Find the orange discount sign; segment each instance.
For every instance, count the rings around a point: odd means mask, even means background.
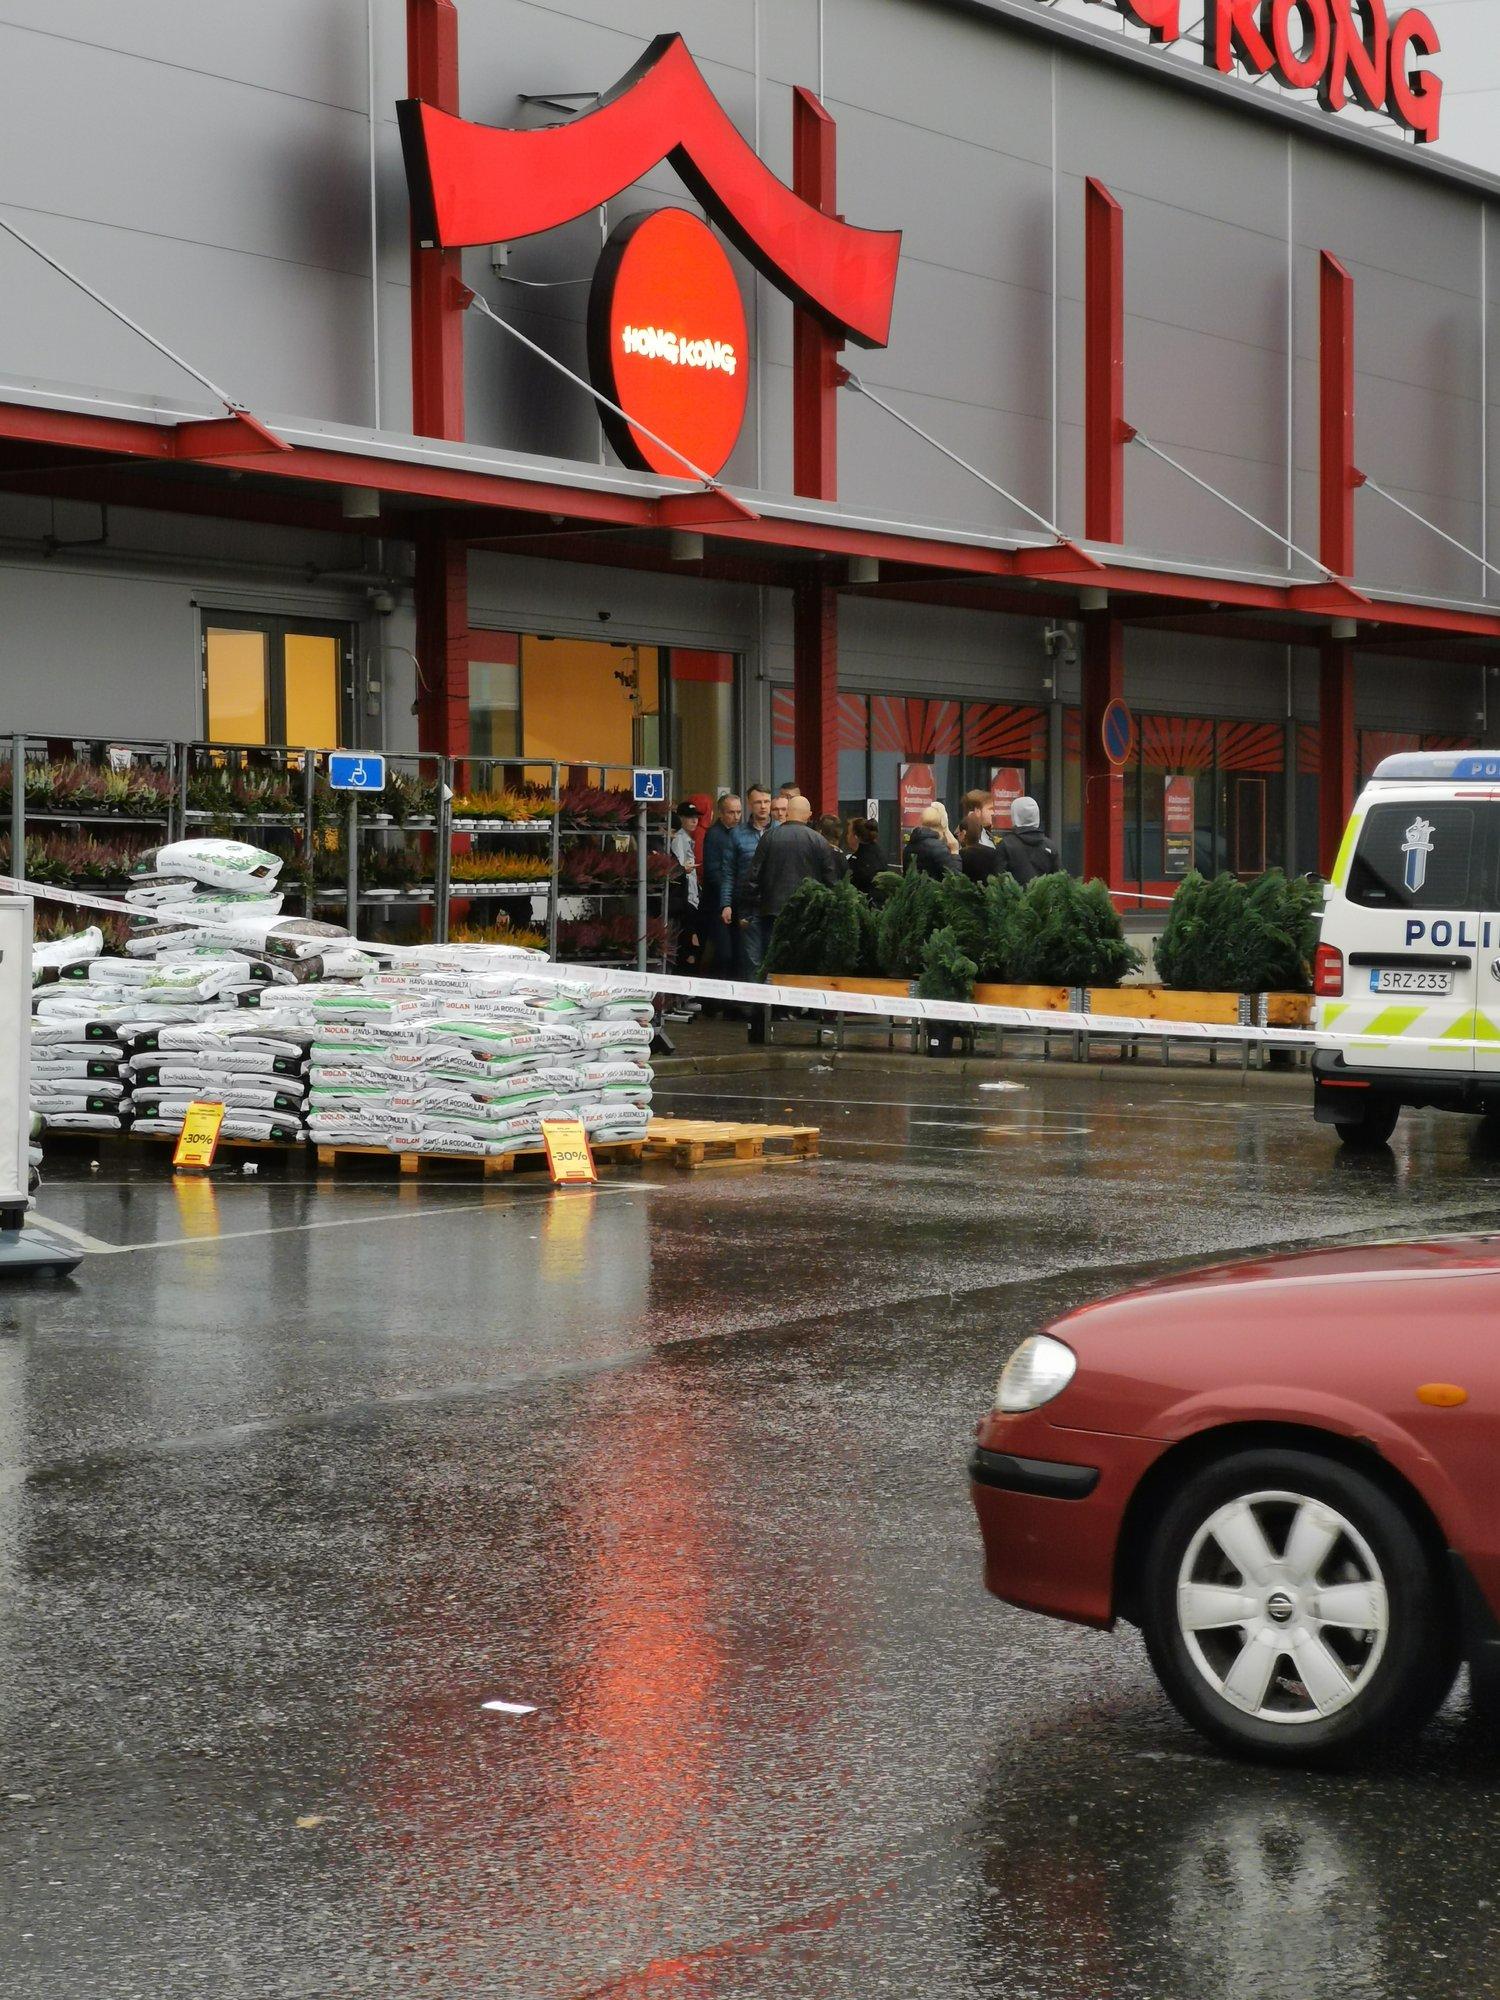
[[[542,1120],[541,1131],[554,1184],[596,1183],[598,1175],[587,1134],[581,1122],[576,1119]]]
[[[188,1106],[173,1158],[174,1168],[206,1169],[213,1164],[224,1115],[224,1106],[219,1103],[196,1101]]]

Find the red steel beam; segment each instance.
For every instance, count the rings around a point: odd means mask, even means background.
[[[838,812],[838,709],[837,686],[838,601],[836,590],[818,577],[803,580],[794,589],[794,736],[795,778],[817,815]]]
[[[798,306],[793,319],[793,491],[800,496],[831,501],[837,498],[837,359],[841,343],[814,314]],[[836,216],[837,125],[814,94],[800,86],[793,89],[793,192],[824,215]]]
[[[461,252],[422,248],[413,228],[411,244],[412,425],[415,434],[457,440],[464,436],[463,330],[464,316]],[[407,0],[408,95],[456,116],[459,108],[458,22],[454,0]]]
[[[1356,786],[1355,692],[1353,646],[1349,641],[1325,639],[1320,648],[1320,732],[1319,865],[1324,876],[1330,876],[1354,801]]]
[[[1124,697],[1124,625],[1113,612],[1107,609],[1082,613],[1082,686],[1083,874],[1086,879],[1097,877],[1113,888],[1124,883],[1124,776],[1106,756],[1102,736],[1103,717],[1110,702]]]
[[[1081,571],[1066,551],[1019,551],[906,531],[764,515],[760,520],[729,519],[706,530],[713,542],[753,549],[766,559],[867,556],[932,574],[992,578],[1014,589],[1032,582],[1039,611],[1055,593],[1093,586],[1134,601],[1125,623],[1166,610],[1199,608],[1358,617],[1362,634],[1435,633],[1500,643],[1500,614],[1341,592],[1333,585],[1292,587],[1279,582],[1107,563],[1099,570]],[[481,534],[480,517],[502,517],[495,534],[515,532],[511,516],[566,516],[569,523],[661,532],[657,498],[603,486],[557,484],[501,472],[297,445],[292,450],[201,464],[194,485],[202,515],[236,516],[235,495],[253,490],[272,502],[279,491],[288,495],[288,520],[306,507],[309,488],[321,498],[345,485],[375,489],[409,520],[423,509],[473,509],[450,530],[471,538]],[[172,489],[143,476],[132,499],[128,481],[173,458],[171,426],[0,402],[0,440],[80,452],[75,466],[16,467],[13,483],[21,490],[39,490],[43,476],[76,497],[93,497],[93,484],[109,482],[112,502],[173,508]],[[243,485],[213,485],[234,471],[246,475]],[[1318,634],[1309,617],[1305,643],[1316,644]],[[0,489],[10,483],[0,457]]]
[[[452,756],[465,756],[469,748],[468,558],[466,545],[443,533],[427,531],[415,543],[414,593],[416,621],[416,656],[418,664],[418,737],[421,750]]]
[[[1124,419],[1124,291],[1123,212],[1119,203],[1099,180],[1088,178],[1085,190],[1085,538],[1091,541],[1121,545],[1124,540],[1124,450],[1131,433]]]
[[[1355,566],[1355,492],[1362,479],[1355,466],[1354,289],[1352,276],[1335,256],[1326,251],[1320,252],[1319,449],[1320,560],[1338,577],[1352,577]]]

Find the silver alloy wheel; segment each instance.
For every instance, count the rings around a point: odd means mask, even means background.
[[[1241,1495],[1220,1508],[1196,1531],[1180,1567],[1177,1588],[1177,1620],[1189,1656],[1212,1689],[1240,1712],[1266,1723],[1295,1726],[1331,1717],[1355,1699],[1370,1681],[1384,1652],[1389,1623],[1389,1599],[1379,1564],[1366,1541],[1344,1515],[1322,1500],[1281,1490]]]

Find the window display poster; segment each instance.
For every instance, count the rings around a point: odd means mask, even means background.
[[[933,768],[928,762],[911,762],[900,765],[898,781],[900,820],[902,832],[908,832],[919,824],[922,812],[929,806],[937,802],[937,791]]]
[[[1185,878],[1193,866],[1195,850],[1195,778],[1190,775],[1166,775],[1164,779],[1163,846],[1163,876],[1168,880]]]
[[[1026,772],[1020,767],[993,767],[990,789],[994,808],[994,832],[999,833],[1012,829],[1012,807],[1015,800],[1026,794]]]

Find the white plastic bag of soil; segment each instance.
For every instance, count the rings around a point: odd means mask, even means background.
[[[272,888],[280,874],[283,857],[240,841],[211,838],[192,838],[159,847],[150,865],[153,876],[180,876],[215,890],[234,892],[262,892]]]

